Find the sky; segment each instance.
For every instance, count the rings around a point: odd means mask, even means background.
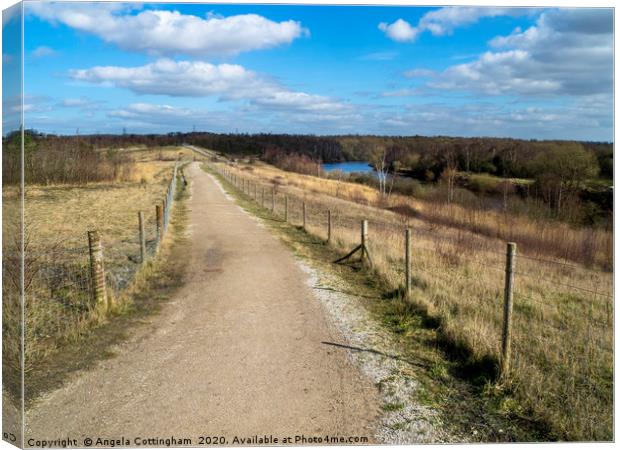
[[[449,7],[266,5],[74,3],[24,3],[24,127],[57,134],[123,133],[161,133],[181,131],[410,135],[496,136],[535,139],[613,140],[613,13],[612,9]]]

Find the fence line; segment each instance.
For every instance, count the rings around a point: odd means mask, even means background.
[[[270,210],[272,215],[299,227],[308,233],[326,236],[326,242],[331,244],[337,239],[334,234],[339,226],[348,231],[360,227],[359,213],[352,212],[356,217],[337,215],[333,205],[316,205],[308,199],[303,191],[299,194],[293,193],[290,189],[252,177],[247,177],[227,167],[216,166],[216,170],[244,195],[264,207],[263,202],[252,196],[249,190],[245,192],[245,183],[251,181],[255,188],[260,185],[262,190],[271,187],[271,201]],[[592,294],[598,296],[612,298],[610,294],[541,276],[536,277],[518,268],[520,259],[548,264],[553,263],[559,266],[576,270],[584,269],[599,274],[604,273],[591,269],[524,255],[517,255],[516,243],[508,243],[506,253],[483,248],[471,247],[472,251],[503,257],[505,262],[504,268],[461,253],[454,255],[460,265],[461,260],[499,273],[496,279],[498,283],[498,294],[500,280],[503,285],[503,307],[501,333],[499,340],[499,357],[501,374],[506,377],[510,372],[511,361],[512,325],[513,308],[522,309],[519,299],[523,298],[545,306],[551,306],[555,303],[546,303],[524,295],[516,280],[523,276],[542,280],[556,287],[562,287]],[[457,280],[471,282],[471,275],[463,275],[456,271],[440,272],[421,267],[415,260],[415,255],[410,251],[423,250],[441,254],[443,242],[437,242],[437,248],[432,248],[416,242],[416,237],[423,235],[432,236],[432,233],[412,228],[408,220],[402,220],[402,224],[390,223],[375,219],[368,221],[365,216],[362,224],[359,245],[336,262],[352,260],[352,256],[362,248],[366,251],[360,252],[360,261],[364,263],[364,255],[372,257],[372,245],[369,250],[367,223],[377,234],[386,233],[399,241],[403,241],[403,249],[402,262],[391,262],[402,265],[402,269],[394,269],[402,278],[401,284],[407,297],[411,296],[412,279],[416,271],[424,272],[439,279],[444,283],[453,283]],[[591,317],[593,325],[608,326],[610,314],[608,306],[607,313],[608,322]],[[459,236],[447,240],[446,245],[459,246]]]
[[[133,280],[139,268],[157,253],[167,231],[174,202],[174,195],[178,174],[178,160],[172,172],[162,203],[158,203],[152,212],[139,211],[136,223],[135,238],[130,241],[136,244],[136,256],[125,255],[133,264],[119,264],[118,258],[114,260],[110,259],[110,251],[116,256],[114,248],[106,246],[104,236],[96,229],[88,230],[85,236],[88,246],[68,249],[60,247],[51,251],[28,251],[24,254],[25,274],[25,288],[29,297],[41,301],[50,301],[61,305],[78,320],[80,316],[96,308],[105,313],[113,307],[116,298]],[[11,255],[4,255],[5,262]]]

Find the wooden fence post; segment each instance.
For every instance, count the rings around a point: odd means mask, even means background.
[[[141,256],[141,263],[144,264],[146,260],[146,245],[145,234],[144,219],[144,215],[142,211],[138,211],[139,227],[140,250]]]
[[[410,299],[411,289],[411,239],[410,234],[411,236],[411,231],[408,227],[405,231],[405,287],[406,297]]]
[[[306,204],[304,200],[302,203],[302,208],[303,224],[303,228],[305,232],[306,230]]]
[[[327,243],[330,243],[331,241],[331,230],[332,226],[331,215],[331,210],[328,210],[327,213]]]
[[[162,227],[163,229],[163,217],[161,207],[161,205],[157,204],[155,208],[156,208],[156,221],[157,239],[157,243],[158,247],[161,241],[163,232]]]
[[[286,223],[288,220],[288,197],[289,196],[285,195],[285,204],[284,219]]]
[[[272,187],[272,203],[271,210],[272,214],[274,213],[275,209],[275,187],[276,186]]]
[[[367,265],[371,267],[372,263],[368,249],[368,220],[362,220],[361,225],[361,243],[360,247],[361,255],[361,261],[362,265]]]
[[[510,241],[507,246],[505,277],[504,306],[504,315],[502,339],[501,372],[501,377],[506,377],[510,370],[511,346],[511,328],[513,301],[514,274],[516,254],[516,244]]]
[[[366,246],[367,239],[368,235],[367,228],[367,220],[362,220],[361,225],[361,244],[364,249]]]
[[[263,186],[261,189],[261,205],[264,209],[265,190],[265,189]]]
[[[88,231],[88,239],[90,262],[91,280],[94,299],[97,305],[103,305],[103,306],[107,312],[109,305],[107,299],[105,273],[104,266],[103,247],[100,236],[98,231]]]
[[[167,227],[167,215],[168,211],[167,206],[167,200],[165,197],[162,201],[162,234],[165,234]]]

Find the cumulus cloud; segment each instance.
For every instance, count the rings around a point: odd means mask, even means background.
[[[502,16],[517,16],[527,14],[531,14],[536,10],[521,8],[502,8],[480,7],[444,7],[427,13],[421,18],[415,27],[403,19],[398,19],[390,25],[383,22],[379,24],[379,29],[385,32],[388,37],[393,40],[399,42],[410,42],[415,41],[420,34],[427,31],[436,36],[440,36],[452,34],[455,28],[471,25],[483,18]]]
[[[215,55],[235,55],[242,52],[270,48],[287,44],[309,32],[299,22],[292,20],[276,22],[256,14],[247,14],[224,17],[210,15],[205,18],[181,13],[177,11],[157,10],[146,10],[135,13],[122,4],[66,3],[53,3],[38,2],[26,4],[29,13],[53,23],[61,23],[81,31],[91,33],[105,41],[116,45],[125,50],[141,52],[160,56],[183,54],[196,56]]]
[[[613,79],[613,51],[612,12],[608,9],[560,9],[543,13],[534,25],[525,30],[517,29],[509,35],[496,37],[489,43],[495,50],[486,52],[473,62],[451,66],[440,74],[429,85],[442,89],[465,90],[493,95],[507,94],[538,95],[564,94],[569,95],[588,95],[604,93],[611,95]]]
[[[137,67],[99,66],[87,69],[72,70],[69,75],[75,80],[107,86],[113,86],[128,89],[138,94],[147,94],[188,97],[205,96],[214,96],[221,100],[246,100],[253,106],[268,109],[280,109],[311,112],[324,111],[338,112],[348,110],[349,106],[329,97],[293,91],[267,77],[236,64],[214,64],[198,61],[176,61],[168,59],[161,59],[156,62]]]
[[[419,31],[418,29],[413,27],[406,21],[402,19],[398,19],[391,24],[386,23],[382,21],[377,27],[382,31],[391,39],[398,42],[409,42],[415,40]]]

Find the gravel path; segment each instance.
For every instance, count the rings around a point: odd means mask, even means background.
[[[346,353],[324,342],[341,342],[340,332],[333,325],[312,288],[312,277],[305,273],[285,245],[228,199],[217,183],[194,163],[187,169],[191,181],[190,218],[188,255],[189,271],[185,285],[149,324],[134,331],[129,340],[115,348],[116,357],[101,362],[95,369],[74,376],[64,387],[42,397],[27,414],[26,446],[29,438],[49,441],[61,438],[77,439],[79,446],[88,438],[127,439],[132,446],[135,438],[145,439],[188,438],[197,446],[201,436],[223,436],[231,446],[235,436],[245,439],[272,435],[277,438],[304,435],[308,438],[331,436],[368,436],[373,443],[380,421],[380,395],[373,382],[356,367]],[[162,442],[154,442],[148,445],[161,446]]]

